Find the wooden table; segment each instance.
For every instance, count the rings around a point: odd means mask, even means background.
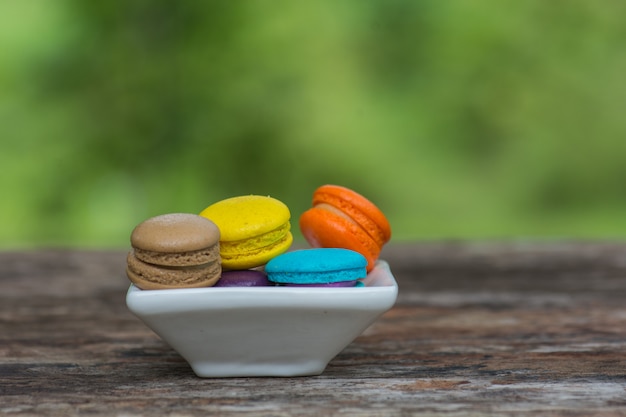
[[[46,415],[193,416],[216,415],[293,416],[335,415],[340,416],[435,416],[519,415],[576,416],[601,415],[626,416],[626,242],[504,242],[482,243],[443,242],[389,245],[384,252],[401,287],[397,304],[331,362],[324,373],[317,377],[204,379],[196,377],[186,363],[126,309],[124,298],[128,284],[124,274],[124,252],[53,250],[0,253],[0,415],[15,416]]]

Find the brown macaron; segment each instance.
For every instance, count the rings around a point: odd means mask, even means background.
[[[220,230],[212,221],[198,215],[185,213],[170,213],[148,219],[136,226],[131,235],[131,244],[132,248],[127,257],[127,276],[134,285],[143,290],[204,287],[213,286],[219,279],[222,271],[219,250]]]

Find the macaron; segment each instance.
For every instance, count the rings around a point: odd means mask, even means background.
[[[348,188],[336,185],[323,185],[314,191],[312,207],[303,213],[299,220],[299,225],[304,238],[313,247],[341,248],[350,249],[360,253],[368,260],[367,268],[368,272],[372,270],[384,245],[390,240],[391,234],[390,224],[381,210],[372,202],[360,194]]]
[[[269,286],[270,284],[266,275],[266,274],[258,270],[231,270],[229,271],[224,271],[214,287],[248,287]]]
[[[220,253],[222,261],[222,267],[227,270],[249,269],[263,265],[276,256],[283,253],[289,249],[293,241],[290,222],[290,212],[287,206],[279,200],[268,196],[246,195],[221,200],[205,208],[200,215],[214,222],[218,227],[221,233],[220,244]]]
[[[172,213],[153,217],[144,221],[135,227],[130,237],[132,249],[127,255],[127,276],[134,285],[143,290],[202,287],[213,286],[221,276],[221,262],[219,252],[219,244],[220,232],[217,226],[209,220],[196,214],[182,213]]]
[[[365,257],[359,253],[351,250],[339,248],[314,248],[291,251],[276,257],[269,261],[265,267],[265,271],[270,281],[281,285],[319,287],[345,287],[356,286],[358,280],[366,277],[367,273],[366,269],[367,261]]]

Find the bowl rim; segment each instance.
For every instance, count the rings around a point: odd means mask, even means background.
[[[248,287],[210,287],[152,290],[142,290],[130,283],[126,298],[127,307],[135,314],[157,314],[170,312],[193,311],[203,309],[216,310],[243,308],[336,308],[369,310],[376,309],[387,309],[395,304],[398,292],[398,285],[386,261],[380,259],[373,270],[362,280],[366,286],[342,288],[274,286]]]

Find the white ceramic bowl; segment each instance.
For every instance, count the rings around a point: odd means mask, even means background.
[[[128,308],[187,361],[199,377],[274,376],[320,375],[331,360],[395,303],[399,288],[386,262],[381,260],[364,280],[365,287],[343,288],[254,287],[240,288],[225,287],[164,290],[141,290],[131,284],[126,299]]]

